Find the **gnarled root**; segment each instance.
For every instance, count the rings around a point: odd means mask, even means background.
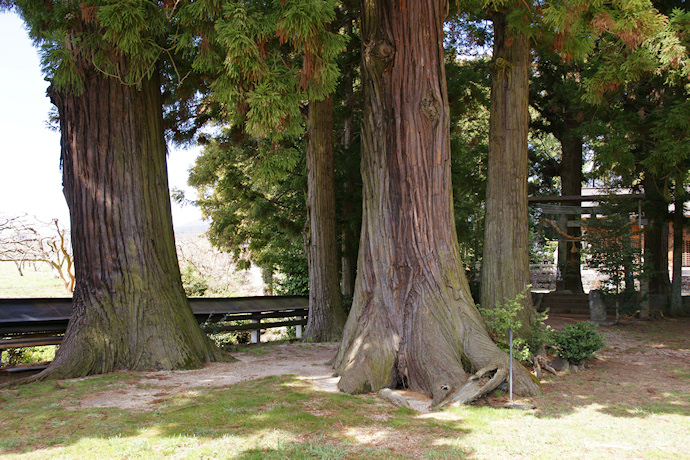
[[[535,369],[539,369],[540,370],[542,369],[556,376],[559,376],[558,372],[552,367],[547,363],[546,357],[540,355],[535,358]]]
[[[441,407],[453,405],[454,406],[471,402],[491,392],[503,383],[508,377],[509,370],[502,368],[496,370],[493,376],[489,378],[488,375],[492,370],[484,369],[470,377],[465,385],[455,392],[450,394],[446,399],[436,406]]]

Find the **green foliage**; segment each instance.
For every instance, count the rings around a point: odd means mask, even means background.
[[[3,365],[15,366],[21,364],[47,362],[52,361],[55,355],[56,346],[38,346],[36,347],[14,348],[7,349],[2,351],[3,355]]]
[[[528,286],[526,290],[520,293],[511,299],[507,299],[501,304],[492,309],[478,308],[484,319],[490,334],[500,349],[506,352],[510,352],[509,333],[511,328],[515,331],[522,327],[522,323],[517,317],[523,306],[523,301],[531,286]],[[544,313],[536,316],[534,323],[532,337],[529,342],[519,337],[513,337],[513,356],[520,361],[529,361],[534,353],[538,353],[544,345],[551,342],[551,329],[543,324],[548,316]]]
[[[282,295],[309,295],[309,277],[307,260],[303,250],[297,250],[286,251],[281,259],[281,263],[280,268],[283,278],[278,281],[277,286],[277,292]]]
[[[608,89],[624,81],[639,79],[649,72],[659,68],[660,64],[682,58],[684,50],[679,48],[671,37],[674,33],[670,30],[668,17],[658,12],[650,0],[635,0],[609,3],[584,0],[573,1],[552,1],[544,10],[544,22],[552,30],[555,45],[561,55],[568,60],[574,59],[579,60],[597,51],[606,57],[598,64],[596,74],[591,78],[586,79],[584,83],[590,101],[602,101]],[[660,63],[659,56],[663,58]]]
[[[186,265],[181,273],[183,286],[187,297],[203,297],[209,287],[206,279],[191,265]]]
[[[23,348],[10,348],[4,351],[4,363],[10,366],[14,366],[18,364],[27,362],[26,359],[26,350]]]
[[[30,36],[41,49],[43,70],[49,80],[59,90],[83,91],[81,79],[86,69],[99,71],[119,79],[125,84],[136,84],[155,73],[160,59],[166,54],[166,43],[170,29],[171,12],[167,6],[148,1],[112,1],[64,2],[60,1],[38,2],[27,0],[12,1],[28,26]]]
[[[554,343],[558,350],[558,355],[575,365],[580,365],[585,361],[593,357],[595,352],[603,347],[603,340],[596,330],[596,325],[588,320],[571,325],[566,325],[563,330],[554,335]]]
[[[202,38],[201,42],[185,36],[184,41],[187,48],[198,48],[193,66],[196,70],[213,74],[212,98],[225,108],[227,119],[242,118],[246,132],[254,136],[276,138],[299,135],[303,132],[302,108],[307,100],[319,100],[334,92],[340,74],[337,63],[338,56],[346,48],[347,36],[333,32],[333,24],[339,2],[332,0],[316,2],[308,0],[290,0],[278,2],[249,2],[231,1],[220,4],[211,2],[195,2],[180,8],[186,16],[186,25],[197,29]]]
[[[225,351],[232,352],[235,346],[241,344],[248,344],[251,340],[251,331],[233,331],[229,332],[224,332],[210,333],[209,335],[218,347]],[[239,322],[239,321],[234,324],[245,324],[249,321]]]
[[[451,169],[456,229],[461,250],[461,255],[466,265],[473,267],[475,262],[481,258],[483,242],[484,220],[484,207],[486,184],[486,166],[488,151],[488,129],[489,123],[488,98],[490,90],[489,69],[489,62],[485,60],[461,61],[449,58],[446,63],[446,73],[448,82],[449,104],[451,119]]]
[[[553,338],[554,332],[551,326],[546,325],[545,322],[548,318],[548,309],[543,312],[535,312],[535,319],[532,325],[532,332],[527,344],[533,355],[539,354],[546,346],[550,346],[553,342]]]
[[[304,148],[303,139],[285,138],[276,143],[249,138],[241,132],[241,128],[228,128],[208,143],[190,173],[189,183],[198,190],[196,203],[211,222],[209,238],[216,247],[231,253],[243,268],[247,268],[251,262],[261,267],[273,268],[284,275],[286,283],[292,283],[293,276],[302,277],[300,263],[306,264],[301,233],[306,219],[306,182]],[[293,285],[288,291],[301,294],[301,289]]]
[[[601,218],[592,218],[588,224],[586,235],[586,240],[589,246],[586,250],[588,265],[598,271],[607,278],[602,288],[604,294],[614,299],[617,311],[624,313],[633,313],[637,307],[634,301],[635,289],[634,283],[642,274],[642,263],[639,231],[633,231],[634,220],[630,217],[632,203],[617,202],[612,195],[610,201],[602,206],[602,212],[606,216]]]

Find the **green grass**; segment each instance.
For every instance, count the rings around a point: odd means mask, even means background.
[[[434,446],[438,438],[461,436],[462,430],[440,424],[434,419],[421,420],[410,410],[400,410],[371,397],[357,397],[319,392],[294,376],[274,377],[218,389],[167,394],[157,398],[153,410],[129,411],[109,408],[79,409],[79,401],[105,390],[118,391],[134,384],[131,374],[114,374],[109,376],[70,381],[37,383],[0,391],[0,450],[4,458],[86,458],[96,456],[100,458],[205,458],[274,459],[295,458],[314,459],[369,458],[375,459],[408,458],[407,452],[386,441],[387,437],[412,437],[415,441],[411,448],[436,458],[434,452],[450,452],[458,447]],[[369,441],[368,432],[386,442],[382,445]]]
[[[64,287],[64,285],[60,279],[55,277],[47,264],[40,264],[35,268],[28,264],[23,270],[23,276],[20,275],[18,270],[13,262],[0,262],[0,298],[52,297],[70,297],[71,295]]]
[[[558,405],[559,395],[541,396],[536,401],[539,408],[533,411],[509,410],[487,406],[467,406],[421,415],[409,410],[396,408],[372,396],[352,396],[322,392],[294,376],[272,377],[225,387],[176,392],[174,387],[163,387],[151,407],[134,410],[107,408],[81,408],[79,402],[104,391],[121,392],[140,384],[137,374],[121,373],[85,379],[38,383],[0,390],[0,454],[5,458],[161,458],[304,459],[395,459],[418,458],[435,459],[488,458],[596,458],[677,458],[690,451],[690,395],[682,394],[669,395],[668,400],[632,407],[581,400],[578,406]]]
[[[672,372],[679,378],[687,380],[690,380],[690,371],[686,371],[678,369],[672,369],[671,372]]]

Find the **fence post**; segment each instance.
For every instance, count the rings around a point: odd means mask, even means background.
[[[251,323],[258,325],[256,330],[251,330],[251,343],[255,344],[260,343],[260,338],[261,334],[260,327],[260,319],[253,319],[252,318]]]

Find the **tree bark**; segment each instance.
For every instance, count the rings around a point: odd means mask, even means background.
[[[582,169],[582,139],[570,131],[559,138],[562,149],[561,175],[562,185],[561,194],[566,196],[571,195],[581,195],[583,178]],[[566,227],[566,232],[573,241],[559,242],[559,254],[563,251],[565,258],[564,266],[559,267],[562,277],[561,283],[557,286],[557,290],[568,290],[574,293],[584,293],[581,274],[581,244],[578,240],[581,236],[581,227]],[[579,218],[579,214],[573,214],[570,218]]]
[[[449,117],[443,54],[443,24],[448,2],[436,0],[402,0],[390,2],[379,1],[364,2],[362,14],[364,115],[362,133],[363,223],[354,300],[335,364],[341,390],[348,393],[372,392],[387,387],[402,386],[429,394],[436,405],[452,401],[472,384],[471,373],[482,375],[509,368],[509,357],[493,343],[473,302],[464,272],[454,223],[450,171]],[[520,394],[535,394],[540,387],[523,367],[517,366],[515,391]]]
[[[356,207],[354,201],[350,198],[353,191],[353,181],[351,176],[348,176],[343,185],[344,196],[343,207],[343,215],[345,219],[341,234],[341,292],[343,296],[352,297],[354,293],[355,279],[356,275],[357,241],[356,228],[351,223]],[[345,104],[348,111],[345,115],[343,122],[343,127],[342,146],[344,151],[349,151],[352,143],[354,124],[354,100],[353,81],[352,70],[345,76]]]
[[[65,195],[70,211],[76,278],[72,315],[63,341],[53,362],[39,377],[65,378],[110,372],[119,369],[138,370],[159,369],[163,370],[199,368],[209,361],[228,359],[199,328],[184,293],[175,249],[166,166],[166,147],[163,133],[160,88],[157,76],[143,81],[137,88],[84,66],[81,71],[85,90],[80,94],[49,88],[51,100],[58,110],[60,119],[63,181]]]
[[[340,289],[338,262],[338,251],[336,233],[334,161],[333,138],[333,100],[331,95],[320,101],[310,101],[308,111],[307,152],[309,232],[309,299],[310,311],[304,339],[319,342],[340,340],[346,319]]]
[[[648,222],[644,229],[644,248],[645,270],[649,275],[649,294],[656,294],[669,295],[671,283],[668,270],[669,264],[668,253],[669,223],[668,203],[661,192],[659,184],[664,183],[660,179],[645,173],[643,181],[645,196],[645,216]]]
[[[527,139],[529,124],[528,102],[529,98],[529,42],[526,34],[509,34],[505,13],[494,12],[491,16],[494,26],[494,52],[493,56],[491,100],[484,245],[481,273],[481,304],[483,308],[494,308],[524,293],[523,307],[518,316],[522,326],[516,333],[520,337],[526,339],[530,338],[534,315],[530,292],[525,292],[529,283],[528,216],[527,186],[528,166],[528,148]]]
[[[357,236],[347,221],[342,229],[341,236],[342,240],[341,247],[341,292],[343,296],[352,297],[354,293],[356,274],[356,254]],[[350,216],[354,211],[353,203],[346,201],[343,205],[343,213]],[[346,182],[344,188],[347,200],[349,196],[348,190],[351,190],[351,182]]]

